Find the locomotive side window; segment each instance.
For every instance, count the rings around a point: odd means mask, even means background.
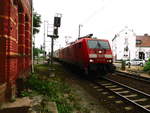
[[[88,40],[88,47],[94,49],[110,49],[109,43],[105,41],[95,40]]]
[[[82,43],[79,43],[78,46],[78,48],[82,48]]]

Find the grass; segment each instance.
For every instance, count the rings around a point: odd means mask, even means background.
[[[56,102],[58,111],[60,113],[73,113],[74,111],[78,111],[84,113],[90,113],[89,110],[79,104],[77,97],[75,96],[73,91],[71,87],[66,83],[64,81],[57,77],[50,78],[47,76],[50,72],[49,71],[49,65],[45,65],[41,64],[42,65],[36,65],[35,68],[36,72],[30,76],[26,83],[26,88],[29,89],[30,89],[30,91],[26,91],[22,92],[22,96],[29,96],[42,95],[47,98],[45,100],[52,101]],[[57,71],[56,70],[55,74],[61,74],[62,72],[61,68],[58,65],[54,65],[54,66]]]

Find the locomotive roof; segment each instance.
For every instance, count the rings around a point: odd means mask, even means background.
[[[96,40],[109,41],[105,39],[99,39],[95,37],[93,37],[93,34],[88,34],[88,35],[81,37],[80,37],[76,40],[72,42],[70,42],[67,46],[67,47],[76,43],[80,42],[84,40]]]
[[[60,49],[62,49],[66,48],[75,44],[83,41],[84,40],[95,40],[108,41],[107,39],[103,39],[93,38],[85,37],[83,38],[79,38],[81,39],[76,40],[73,42],[69,43],[66,47],[62,48]]]
[[[87,40],[96,40],[109,41],[106,39],[101,39],[95,38],[83,37],[85,38],[81,38],[77,40],[75,40],[75,41],[70,43],[70,44],[67,46],[72,45],[75,43],[82,42],[80,41]]]
[[[108,41],[107,39],[103,39],[93,38],[85,37],[78,40],[97,40]]]
[[[93,37],[93,34],[89,34],[83,37],[78,38],[78,40],[83,40],[81,39],[90,40],[92,39],[93,40],[98,40],[109,41],[105,39],[98,39],[97,37]],[[75,43],[77,41],[76,39]]]

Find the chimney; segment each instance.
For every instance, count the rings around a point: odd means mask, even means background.
[[[148,36],[147,32],[146,34],[145,32],[144,36]]]

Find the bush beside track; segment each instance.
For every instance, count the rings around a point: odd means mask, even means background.
[[[80,100],[75,96],[73,91],[69,84],[65,83],[66,82],[60,79],[62,78],[58,77],[57,76],[57,75],[62,74],[62,73],[59,66],[54,64],[54,66],[57,71],[55,71],[56,76],[55,77],[49,77],[50,73],[49,69],[49,65],[47,64],[41,64],[35,66],[35,73],[31,75],[31,77],[26,81],[25,86],[27,90],[26,90],[22,92],[22,96],[27,96],[31,97],[33,96],[42,95],[46,101],[49,101],[56,102],[56,103],[58,110],[59,113],[71,113],[75,112],[90,113],[90,111],[86,108],[79,104],[79,102]],[[45,112],[48,113],[50,112]]]

